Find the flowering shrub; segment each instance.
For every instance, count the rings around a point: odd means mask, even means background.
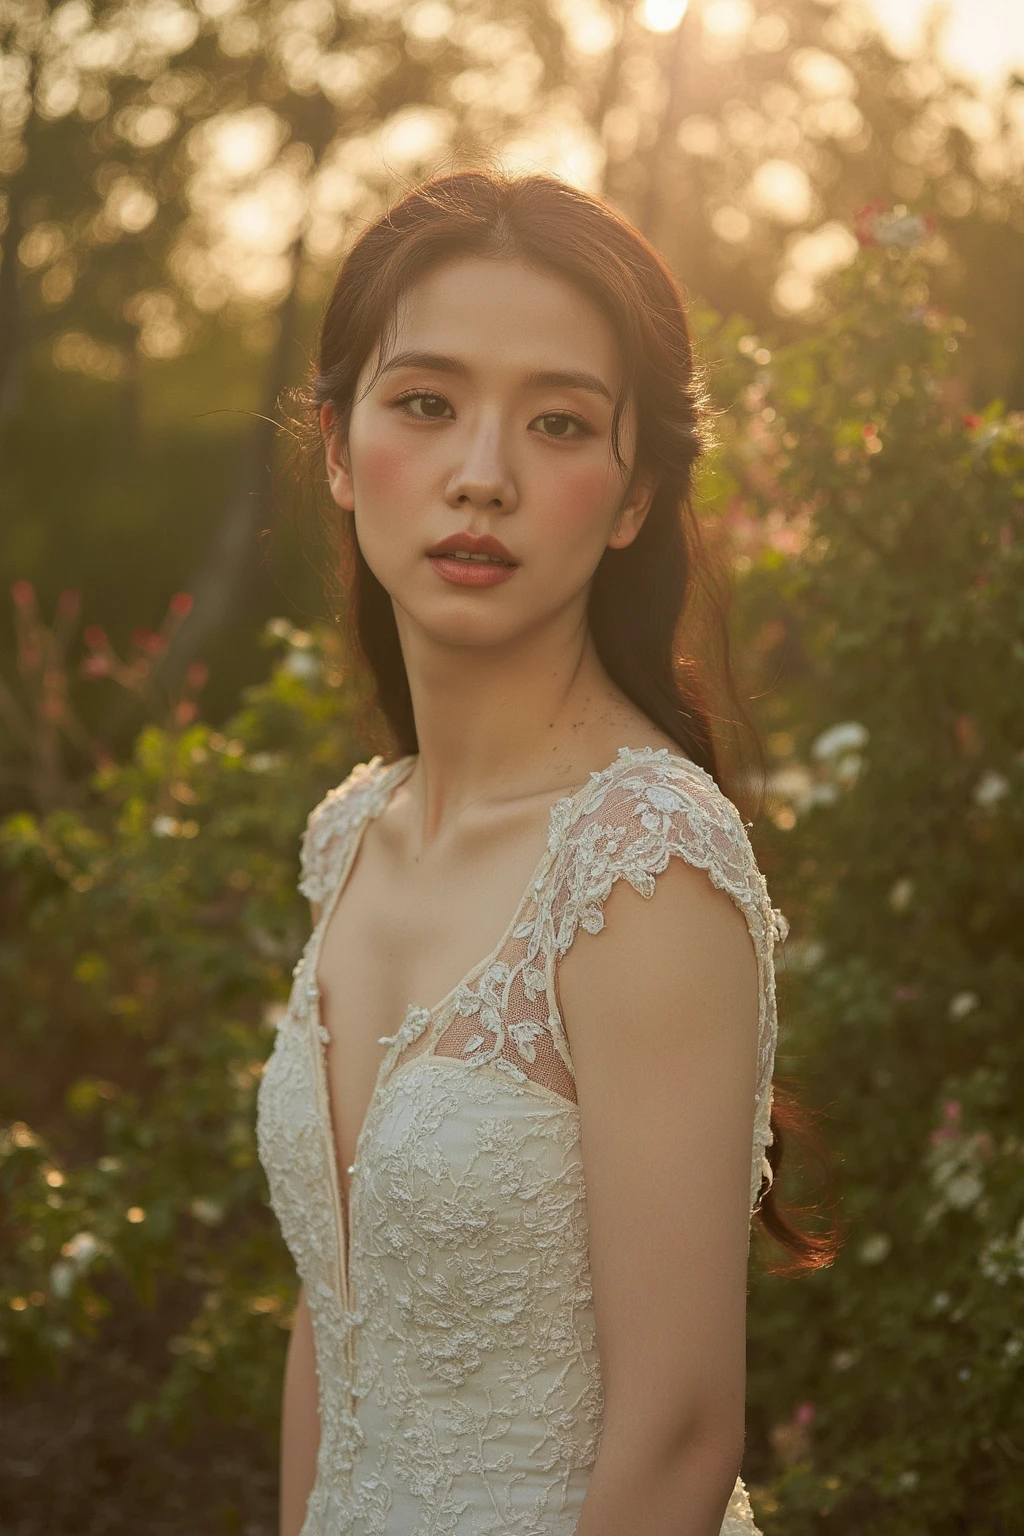
[[[164,1419],[183,1429],[214,1415],[269,1431],[277,1416],[284,1342],[294,1300],[294,1274],[269,1211],[254,1145],[254,1095],[309,916],[295,890],[299,834],[310,807],[355,761],[346,695],[335,685],[332,655],[308,636],[277,624],[283,658],[225,729],[217,732],[177,706],[164,726],[143,729],[131,762],[100,768],[82,805],[10,817],[0,832],[0,974],[17,1007],[5,1022],[0,1073],[0,1194],[4,1225],[0,1264],[0,1358],[11,1383],[23,1386],[44,1372],[91,1374],[100,1395],[112,1340],[134,1354],[133,1425]],[[257,1464],[273,1465],[268,1439],[250,1449]],[[89,654],[103,654],[93,634]]]
[[[750,531],[740,562],[742,620],[771,753],[770,818],[753,833],[772,890],[792,924],[779,964],[781,1035],[778,1064],[825,1113],[823,1128],[836,1153],[848,1238],[833,1268],[793,1283],[762,1274],[751,1291],[748,1463],[755,1506],[768,1536],[838,1531],[876,1536],[1019,1531],[1024,1439],[1024,1115],[1019,1086],[1024,1079],[1024,880],[1024,418],[964,410],[954,370],[963,327],[929,303],[927,270],[905,224],[869,211],[862,234],[867,247],[835,291],[833,315],[813,337],[774,353],[758,338],[741,337],[721,371],[736,399],[713,483],[725,516]]]

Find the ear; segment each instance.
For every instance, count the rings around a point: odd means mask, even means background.
[[[328,482],[332,497],[342,510],[354,511],[354,492],[349,464],[346,439],[331,402],[326,402],[321,409],[319,417],[321,434],[325,447],[325,458]]]
[[[632,543],[637,536],[648,514],[659,484],[658,479],[654,476],[640,471],[634,478],[624,500],[620,506],[607,547],[611,549],[622,549]]]

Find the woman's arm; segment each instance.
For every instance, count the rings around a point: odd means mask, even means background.
[[[298,1536],[305,1519],[308,1499],[314,1483],[320,1433],[315,1350],[311,1319],[303,1286],[300,1295],[287,1355],[283,1391],[280,1468],[280,1536]]]
[[[559,992],[576,1070],[588,1212],[595,1313],[605,1399],[603,1440],[576,1528],[579,1536],[717,1536],[740,1468],[744,1438],[746,1288],[759,996],[756,955],[743,914],[702,872],[673,857],[646,901],[624,880],[617,881],[604,906],[606,927],[594,936],[580,931],[560,967]]]

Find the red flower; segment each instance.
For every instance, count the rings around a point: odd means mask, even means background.
[[[878,198],[872,202],[859,208],[855,212],[853,222],[853,230],[859,244],[864,248],[878,244],[876,229],[877,216],[885,210],[885,202],[883,198]]]
[[[180,592],[173,595],[169,604],[169,611],[174,617],[181,618],[187,617],[193,608],[194,601],[190,593]]]

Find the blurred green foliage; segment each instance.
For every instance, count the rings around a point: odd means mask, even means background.
[[[873,244],[832,293],[831,317],[815,334],[779,347],[739,321],[707,321],[703,343],[721,404],[720,447],[705,477],[705,503],[737,552],[739,654],[766,733],[771,765],[767,810],[752,834],[771,892],[792,926],[779,960],[780,1070],[823,1115],[850,1233],[833,1268],[790,1281],[754,1268],[750,1305],[748,1483],[766,1536],[1017,1534],[1023,1448],[1024,1125],[1021,1116],[1024,884],[1024,421],[999,410],[964,414],[956,381],[964,325],[932,304],[927,244],[906,254],[892,242],[908,230],[878,221]],[[45,1370],[66,1374],[100,1357],[117,1307],[151,1317],[162,1342],[136,1392],[131,1425],[196,1425],[221,1417],[255,1427],[253,1466],[267,1461],[295,1282],[269,1212],[254,1148],[254,1091],[308,922],[295,891],[298,835],[310,806],[363,755],[336,641],[277,622],[268,638],[283,649],[271,676],[220,731],[172,703],[163,726],[143,729],[130,760],[101,768],[82,804],[11,816],[0,833],[3,991],[18,998],[4,1037],[0,1105],[7,1118],[0,1158],[5,1237],[0,1275],[0,1341],[4,1372],[26,1392]]]
[[[254,1094],[309,918],[295,890],[298,836],[310,808],[353,762],[348,701],[326,655],[308,636],[279,623],[276,643],[287,654],[220,733],[178,708],[165,728],[145,727],[128,762],[100,770],[85,807],[9,817],[0,834],[0,976],[15,1009],[5,1009],[0,1177],[4,1235],[0,1309],[0,1358],[15,1401],[43,1373],[93,1373],[99,1395],[107,1389],[104,1360],[128,1310],[158,1318],[156,1352],[149,1345],[126,1427],[142,1432],[151,1421],[169,1421],[177,1432],[222,1417],[261,1432],[248,1448],[256,1469],[273,1464],[268,1431],[277,1416],[284,1345],[294,1299],[292,1272],[267,1204],[254,1144]],[[75,1483],[74,1464],[56,1467],[58,1479]]]
[[[826,1112],[825,1130],[839,1160],[848,1240],[835,1266],[799,1282],[761,1277],[750,1301],[750,1396],[759,1442],[772,1448],[758,1503],[768,1532],[799,1536],[830,1529],[883,1536],[1021,1531],[1020,1466],[1024,1451],[1022,1284],[1024,1280],[1024,1123],[1019,1090],[1024,1064],[1019,1026],[1024,1000],[1024,556],[1024,416],[962,414],[954,379],[964,323],[932,306],[928,267],[915,255],[876,245],[834,293],[834,317],[818,336],[770,354],[754,336],[739,339],[750,366],[723,459],[724,514],[748,549],[743,603],[750,655],[761,653],[766,681],[785,663],[788,683],[763,701],[773,759],[773,817],[757,839],[771,889],[793,924],[780,975],[782,1026],[779,1063]]]

